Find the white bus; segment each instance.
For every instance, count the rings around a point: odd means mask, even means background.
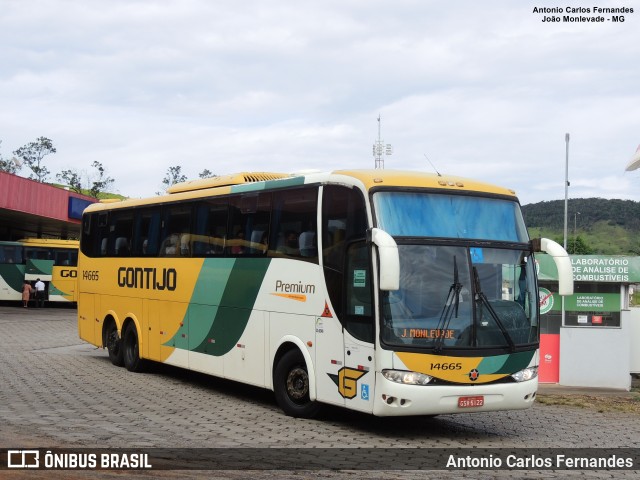
[[[174,185],[164,197],[91,205],[84,211],[79,263],[79,334],[85,341],[108,349],[111,362],[137,372],[148,361],[161,362],[270,389],[286,415],[311,418],[324,403],[378,415],[424,415],[530,408],[538,387],[539,308],[534,250],[544,250],[555,258],[560,275],[560,294],[571,294],[574,285],[568,255],[558,244],[548,240],[530,242],[515,194],[510,190],[465,179],[390,170],[347,170],[318,174],[293,175],[260,173],[232,175]]]

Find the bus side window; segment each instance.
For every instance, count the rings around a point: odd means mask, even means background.
[[[227,253],[231,255],[262,255],[266,254],[269,234],[269,222],[271,215],[271,192],[266,192],[247,194],[230,198],[229,220],[227,249]]]
[[[195,220],[195,228],[192,243],[193,255],[199,257],[207,257],[221,255],[224,251],[227,227],[228,211],[227,198],[213,198],[201,201],[196,207]]]
[[[116,256],[129,256],[130,253],[129,248],[129,242],[127,238],[125,237],[117,237],[115,243],[115,250]]]
[[[154,208],[137,212],[135,224],[135,230],[133,246],[133,254],[136,256],[157,256],[159,248],[159,239],[161,220],[161,211],[159,207]]]
[[[107,255],[121,257],[126,256],[130,256],[130,240],[133,234],[133,210],[117,210],[112,212],[109,224],[109,239],[107,243]]]
[[[103,212],[101,213],[85,213],[82,220],[83,224],[80,246],[84,255],[90,257],[97,257],[107,255],[108,225],[108,213]],[[76,252],[75,264],[77,264],[77,254]]]
[[[179,240],[177,234],[171,234],[165,238],[162,243],[160,249],[160,256],[175,256],[179,254]]]
[[[70,258],[72,251],[64,249],[66,250],[54,250],[54,265],[59,266],[71,266]]]
[[[274,193],[274,205],[272,219],[272,229],[273,235],[269,247],[270,252],[277,256],[292,257],[318,263],[317,235],[315,226],[317,213],[318,187],[313,186],[280,191]]]
[[[182,236],[189,233],[191,229],[191,212],[192,206],[188,204],[170,204],[164,207],[162,237],[163,239],[159,253],[160,256],[190,256],[190,252],[188,247],[182,248]]]
[[[22,264],[23,262],[22,248],[17,246],[5,246],[0,248],[0,263],[17,264]]]
[[[242,255],[249,252],[247,251],[248,245],[246,239],[246,235],[245,228],[246,220],[242,212],[242,205],[241,203],[242,197],[236,196],[229,198],[229,214],[226,244],[226,253],[229,255]]]
[[[108,241],[109,225],[108,223],[109,217],[108,213],[99,213],[97,214],[93,214],[98,216],[98,227],[92,234],[95,238],[95,250],[94,252],[95,256],[107,256],[107,245]]]

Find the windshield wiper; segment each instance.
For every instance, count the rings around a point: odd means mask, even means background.
[[[458,314],[460,299],[460,293],[463,287],[463,286],[459,281],[459,276],[456,255],[453,258],[454,263],[453,282],[450,287],[444,307],[438,322],[437,329],[440,333],[440,335],[436,340],[434,349],[436,353],[440,353],[443,345],[445,336],[444,333],[448,326],[453,315],[457,318]]]
[[[477,268],[473,267],[475,294],[476,302],[484,306],[491,316],[495,321],[506,340],[512,352],[515,351],[515,345],[511,337],[497,314],[493,308],[490,302],[482,290]],[[477,325],[476,322],[476,317],[474,314],[474,343],[476,340]],[[482,308],[475,308],[481,312],[482,312]]]

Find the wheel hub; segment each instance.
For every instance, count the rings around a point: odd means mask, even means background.
[[[292,369],[287,378],[287,391],[290,397],[295,400],[302,400],[308,393],[308,386],[309,384],[307,372],[302,368],[299,367]]]

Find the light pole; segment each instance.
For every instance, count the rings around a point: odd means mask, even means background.
[[[565,133],[566,151],[565,177],[565,193],[564,216],[564,249],[567,250],[567,236],[568,206],[568,188],[570,184],[568,177],[569,161],[569,147],[570,133]]]
[[[577,215],[580,215],[580,212],[575,212],[574,215],[574,239],[573,252],[575,255],[576,251],[577,233]]]
[[[565,133],[566,153],[565,181],[565,194],[564,217],[564,246],[565,252],[567,249],[567,238],[568,204],[568,193],[569,181],[568,177],[569,161],[569,147],[570,133]],[[565,298],[563,295],[561,298],[561,326],[564,327],[565,325]]]

